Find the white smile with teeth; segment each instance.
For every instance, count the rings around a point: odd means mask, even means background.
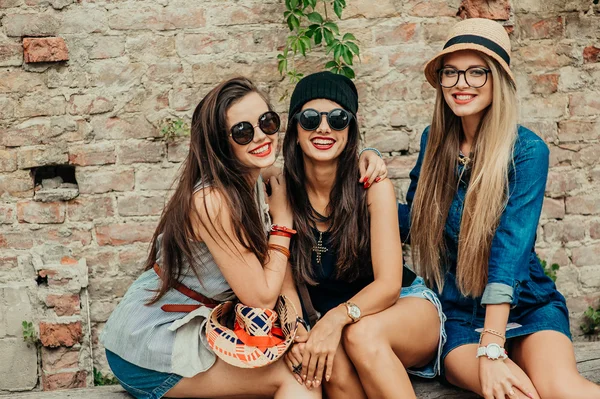
[[[473,98],[475,96],[473,95],[456,95],[456,98],[459,100],[469,100]]]
[[[315,139],[311,141],[314,142],[312,143],[319,145],[329,145],[335,143],[335,141],[333,140],[319,139]]]
[[[258,154],[263,153],[268,150],[270,146],[269,144],[266,144],[250,152],[252,154]]]

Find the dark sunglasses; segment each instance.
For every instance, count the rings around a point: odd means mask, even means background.
[[[255,127],[259,127],[266,135],[272,135],[278,132],[280,127],[280,117],[275,111],[268,111],[259,116],[257,125],[253,125],[249,122],[245,121],[235,124],[230,131],[230,135],[237,144],[241,145],[245,145],[249,143],[254,139]]]
[[[332,130],[344,130],[350,123],[354,116],[346,110],[339,108],[334,109],[328,112],[320,112],[312,108],[308,108],[298,113],[295,117],[302,128],[308,131],[315,131],[321,124],[322,115],[326,115],[327,122]]]

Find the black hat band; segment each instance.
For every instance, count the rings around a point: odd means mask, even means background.
[[[475,44],[480,45],[492,51],[505,61],[508,66],[510,66],[510,57],[508,53],[499,45],[495,42],[487,38],[475,35],[460,35],[448,40],[444,46],[444,49],[456,44]]]

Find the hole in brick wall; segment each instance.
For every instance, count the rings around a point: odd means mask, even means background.
[[[48,278],[46,274],[46,276],[38,275],[36,279],[35,279],[38,286],[42,285],[47,286],[48,284]]]
[[[76,180],[75,167],[71,165],[50,165],[31,169],[35,187],[34,200],[44,202],[63,201],[67,201],[76,197],[79,195],[78,185]]]

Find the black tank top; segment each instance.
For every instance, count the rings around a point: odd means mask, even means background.
[[[314,308],[322,315],[338,305],[347,301],[369,284],[374,281],[372,273],[363,273],[364,275],[351,282],[341,280],[336,278],[335,267],[337,260],[337,254],[335,253],[331,244],[331,234],[328,232],[321,232],[314,228],[312,228],[316,243],[322,243],[312,250],[312,265],[318,285],[314,286],[307,284],[308,291]],[[410,286],[416,277],[415,273],[403,265],[403,276],[402,287]],[[365,262],[367,265],[371,262]]]

